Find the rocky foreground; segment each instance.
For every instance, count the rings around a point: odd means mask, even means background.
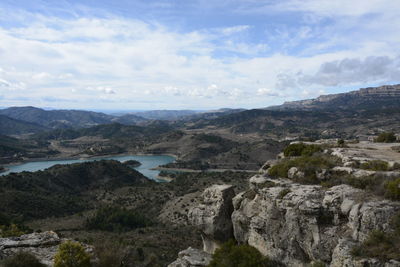
[[[56,233],[51,231],[46,231],[48,232],[26,234],[18,237],[0,238],[0,260],[10,257],[14,255],[19,252],[27,252],[33,255],[38,258],[40,262],[48,266],[53,266],[54,261],[54,257],[57,252],[59,245],[68,240],[69,239],[60,238]],[[85,245],[85,251],[91,254],[93,251],[93,247]]]
[[[271,179],[262,174],[250,178],[250,185],[251,189],[234,196],[233,187],[228,185],[213,186],[205,190],[203,194],[203,203],[189,211],[190,221],[201,229],[204,246],[204,252],[190,248],[181,252],[177,261],[169,265],[170,267],[181,266],[206,266],[210,259],[210,256],[221,243],[233,237],[240,243],[247,243],[256,248],[263,254],[274,260],[280,261],[288,266],[306,266],[311,262],[323,262],[332,267],[349,266],[383,266],[387,267],[400,266],[400,262],[393,260],[386,262],[382,262],[377,259],[364,259],[354,258],[351,254],[351,249],[367,239],[369,233],[373,230],[391,231],[389,222],[394,215],[400,211],[400,203],[387,200],[372,199],[366,199],[363,191],[347,185],[335,186],[327,190],[317,185],[302,185],[294,183],[286,179]]]

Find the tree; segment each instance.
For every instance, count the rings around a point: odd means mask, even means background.
[[[55,256],[54,267],[91,267],[90,261],[90,257],[85,251],[85,250],[81,244],[77,242],[67,241],[59,246],[58,252]]]

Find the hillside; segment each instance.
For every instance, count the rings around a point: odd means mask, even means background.
[[[0,115],[0,135],[11,135],[16,134],[31,133],[35,133],[46,130],[47,128],[43,126],[36,124],[16,119],[11,118],[3,115]]]
[[[56,165],[43,171],[31,172],[14,173],[4,176],[0,176],[0,202],[4,204],[0,208],[0,213],[10,217],[21,216],[25,219],[39,218],[64,215],[90,208],[92,202],[89,197],[89,192],[98,189],[106,189],[110,190],[116,188],[129,185],[144,185],[153,183],[140,173],[116,161],[107,161],[103,160],[90,162],[65,165]]]
[[[188,129],[199,130],[211,129],[228,131],[237,134],[257,134],[275,138],[287,137],[292,138],[298,137],[321,138],[331,137],[352,138],[384,131],[400,131],[400,125],[400,85],[361,89],[348,93],[334,95],[322,96],[316,99],[292,102],[288,102],[282,105],[263,109],[248,110],[208,120],[199,120],[192,124],[186,124]]]
[[[120,121],[126,124],[133,124],[146,120],[140,117],[132,115],[128,117],[121,118],[97,112],[77,110],[46,110],[34,107],[12,107],[0,110],[0,115],[4,115],[9,117],[15,119],[37,124],[47,128],[75,128],[95,126],[95,125],[111,123]]]

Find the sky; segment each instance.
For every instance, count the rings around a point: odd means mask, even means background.
[[[286,101],[314,98],[322,94],[346,92],[363,87],[400,83],[400,0],[231,0],[0,0],[0,106],[32,106],[57,108],[118,110],[177,109],[257,108],[280,104]]]

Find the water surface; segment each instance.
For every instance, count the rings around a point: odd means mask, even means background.
[[[20,164],[7,167],[7,171],[0,174],[0,175],[4,175],[8,174],[12,172],[17,172],[28,171],[32,172],[46,169],[53,166],[57,164],[66,164],[79,163],[97,160],[105,159],[109,159],[116,160],[122,162],[129,160],[135,160],[140,162],[141,166],[134,168],[140,172],[147,177],[156,181],[159,171],[151,169],[161,165],[173,162],[175,160],[172,156],[162,155],[126,155],[124,156],[110,156],[82,159],[58,160],[39,161]]]

